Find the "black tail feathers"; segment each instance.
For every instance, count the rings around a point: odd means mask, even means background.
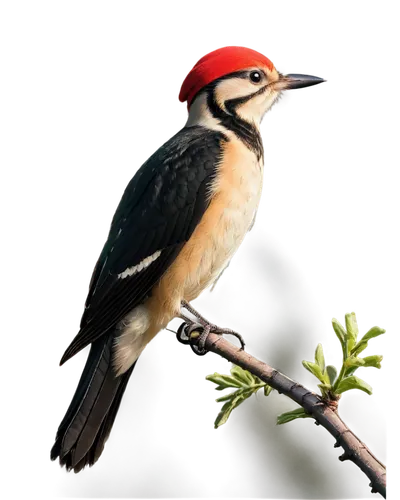
[[[105,338],[101,338],[93,343],[83,372],[73,398],[65,416],[58,429],[55,443],[51,451],[51,459],[55,460],[59,456],[60,465],[77,473],[87,465],[92,466],[100,457],[113,425],[123,395],[129,379],[136,363],[126,372],[117,378],[112,368],[112,347],[113,337],[111,333]]]

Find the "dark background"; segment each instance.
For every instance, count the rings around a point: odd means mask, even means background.
[[[217,319],[231,317],[230,323],[244,331],[250,349],[284,372],[310,382],[299,368],[301,358],[307,357],[324,329],[319,318],[325,322],[327,311],[341,311],[346,303],[361,303],[361,326],[366,328],[368,319],[380,320],[392,318],[387,280],[393,265],[386,239],[391,219],[385,204],[385,178],[371,169],[370,146],[357,125],[364,119],[361,90],[350,90],[343,59],[339,72],[337,56],[323,41],[318,45],[313,41],[287,46],[273,45],[274,54],[280,54],[281,64],[301,62],[303,71],[329,71],[329,89],[310,89],[297,95],[295,103],[265,122],[265,135],[273,135],[273,192],[265,195],[265,231],[276,235],[294,264],[268,236],[262,235],[249,242],[238,262],[244,268],[235,268],[215,299],[202,305]],[[221,434],[208,432],[208,423],[216,410],[207,408],[207,386],[200,384],[200,368],[225,366],[218,358],[195,359],[184,345],[177,345],[173,337],[161,337],[156,361],[150,349],[141,361],[122,405],[113,445],[97,468],[82,478],[68,477],[49,463],[47,487],[51,498],[75,498],[80,494],[96,496],[140,498],[182,497],[232,498],[238,493],[267,498],[286,497],[368,497],[353,467],[340,463],[327,435],[314,424],[306,421],[293,424],[282,431],[272,427],[279,401],[267,402],[257,397],[243,406]],[[58,186],[57,203],[47,213],[58,262],[49,299],[58,318],[48,342],[50,394],[46,420],[50,441],[65,401],[69,399],[80,361],[74,361],[64,369],[55,369],[56,359],[73,333],[79,318],[79,305],[85,293],[88,270],[105,234],[105,227],[131,171],[142,159],[183,123],[183,109],[175,101],[175,88],[184,68],[208,41],[148,44],[120,38],[118,31],[81,34],[77,29],[60,45],[50,86],[54,95],[52,146],[55,152],[52,185]],[[364,410],[359,399],[350,397],[348,416],[359,415],[357,433],[375,437],[375,450],[384,461],[385,426],[373,410]],[[387,391],[389,369],[378,381],[378,399],[375,408],[383,415],[392,415]],[[258,39],[258,47],[271,46],[271,40]],[[392,351],[390,337],[381,350]]]

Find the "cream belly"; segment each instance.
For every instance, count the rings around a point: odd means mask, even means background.
[[[248,150],[239,140],[228,142],[224,153],[224,157],[211,193],[212,200],[200,223],[187,243],[153,292],[153,296],[148,305],[156,315],[161,315],[158,323],[162,324],[179,314],[181,299],[191,301],[197,297],[206,287],[213,283],[223,269],[228,263],[244,238],[255,216],[258,207],[262,185],[262,166],[253,153]],[[168,319],[162,316],[169,315]]]

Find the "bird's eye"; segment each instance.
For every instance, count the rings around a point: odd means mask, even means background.
[[[259,83],[261,81],[262,77],[260,72],[258,71],[252,71],[250,74],[250,80],[254,83]]]

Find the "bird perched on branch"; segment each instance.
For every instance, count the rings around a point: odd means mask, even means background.
[[[123,395],[136,362],[146,345],[175,317],[181,317],[181,306],[196,314],[189,303],[217,279],[227,265],[253,223],[261,195],[263,171],[263,147],[259,129],[261,120],[284,90],[310,86],[323,82],[321,78],[295,74],[283,75],[277,71],[270,60],[256,51],[241,47],[225,47],[212,52],[200,59],[184,80],[179,97],[180,101],[187,102],[189,115],[185,127],[156,151],[137,172],[126,188],[111,224],[108,238],[94,269],[79,332],[63,355],[60,365],[91,343],[89,355],[73,399],[59,427],[51,455],[53,460],[59,457],[60,464],[77,472],[87,465],[93,465],[101,454],[112,427]],[[202,351],[209,330],[225,333],[196,315],[205,328],[199,343]]]

